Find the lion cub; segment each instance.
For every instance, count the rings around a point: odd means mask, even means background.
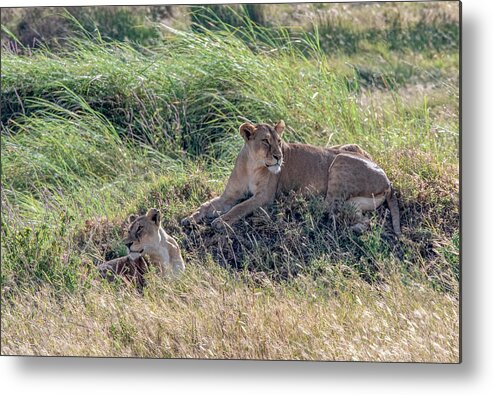
[[[400,235],[400,224],[398,204],[386,174],[361,147],[354,144],[323,148],[305,144],[289,144],[281,140],[285,125],[282,120],[275,125],[245,123],[240,126],[239,131],[244,140],[244,145],[238,156],[233,170],[222,195],[204,203],[193,213],[182,221],[183,226],[201,221],[206,217],[218,217],[211,224],[217,231],[233,224],[259,207],[264,207],[272,203],[277,195],[295,190],[304,193],[324,195],[329,208],[339,201],[347,201],[355,207],[359,220],[352,228],[357,231],[365,230],[366,224],[361,212],[376,209],[386,200],[391,212],[393,228],[396,235]]]
[[[161,225],[161,214],[159,210],[151,207],[145,215],[139,216],[132,215],[129,218],[130,225],[128,235],[123,241],[129,250],[129,256],[133,261],[142,256],[147,256],[149,259],[149,264],[155,266],[159,273],[163,275],[171,271],[173,275],[178,275],[185,270],[185,266],[180,249],[176,241],[169,235],[165,231]]]

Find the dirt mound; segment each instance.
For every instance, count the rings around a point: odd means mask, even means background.
[[[437,270],[458,274],[458,262],[444,255],[442,249],[444,240],[450,243],[450,238],[459,228],[458,205],[452,200],[437,211],[438,207],[426,203],[429,199],[406,201],[403,206],[400,198],[401,224],[404,233],[398,240],[392,230],[391,217],[386,203],[374,212],[365,214],[370,220],[369,230],[361,235],[353,233],[349,228],[354,219],[354,210],[345,205],[336,213],[327,213],[323,200],[317,197],[306,199],[293,193],[279,200],[266,210],[260,209],[222,233],[215,232],[210,226],[210,222],[187,229],[179,229],[186,234],[182,241],[183,247],[191,259],[200,261],[209,253],[220,266],[265,273],[275,279],[285,279],[296,275],[307,268],[314,271],[319,260],[336,264],[343,264],[352,268],[368,281],[378,281],[382,279],[382,262],[398,259],[407,270],[421,272],[432,277]]]
[[[331,265],[348,268],[369,282],[384,281],[388,273],[384,267],[386,263],[398,261],[403,270],[411,274],[424,275],[440,288],[448,290],[459,276],[459,212],[458,197],[454,195],[454,186],[449,183],[446,189],[442,184],[430,181],[414,192],[407,190],[403,191],[403,197],[397,190],[403,235],[398,240],[393,232],[390,213],[385,203],[374,212],[366,213],[370,225],[368,230],[360,235],[353,233],[349,226],[354,220],[354,211],[349,206],[343,206],[335,213],[326,211],[324,201],[319,197],[305,198],[294,193],[279,199],[267,209],[259,209],[224,232],[218,233],[211,228],[210,221],[190,228],[184,228],[179,225],[179,218],[169,217],[164,219],[163,227],[178,239],[188,265],[201,264],[208,255],[220,266],[267,276],[273,280],[281,280],[290,278],[304,272],[316,273],[320,270],[325,272]],[[85,227],[77,239],[80,249],[94,251],[93,256],[101,256],[95,262],[107,261],[126,254],[126,249],[120,242],[125,232],[126,224],[99,218],[86,221]]]
[[[187,252],[199,258],[209,252],[220,266],[266,272],[277,278],[285,279],[292,276],[322,256],[329,256],[331,261],[342,261],[359,264],[368,257],[361,244],[360,237],[349,230],[349,224],[354,220],[354,213],[350,207],[344,207],[335,215],[326,211],[323,200],[316,197],[306,199],[293,193],[279,200],[268,209],[258,209],[250,216],[242,220],[222,233],[215,232],[208,222],[185,230],[184,247]],[[386,208],[380,208],[371,218],[372,236],[376,231],[388,250],[395,249],[396,241],[390,219],[390,214]],[[377,223],[384,226],[376,228]],[[363,262],[364,266],[369,262]]]

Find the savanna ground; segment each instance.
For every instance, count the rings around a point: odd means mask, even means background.
[[[251,6],[245,9],[221,7],[171,7],[56,9],[2,9],[1,114],[2,224],[1,228],[2,354],[157,357],[162,358],[228,358],[459,362],[459,3],[443,3],[315,4]],[[259,210],[224,235],[217,235],[206,225],[193,230],[181,228],[179,221],[205,200],[221,192],[242,142],[236,130],[243,121],[272,122],[283,118],[288,126],[285,140],[321,145],[358,143],[386,170],[398,194],[403,235],[398,241],[393,235],[386,206],[371,214],[371,229],[360,237],[347,230],[350,209],[334,215],[323,212],[319,198],[284,197],[268,210]],[[96,263],[127,253],[121,242],[128,214],[145,212],[151,206],[163,212],[163,226],[180,243],[187,266],[186,274],[178,280],[164,281],[152,273],[143,296],[124,284],[102,282],[95,270]]]

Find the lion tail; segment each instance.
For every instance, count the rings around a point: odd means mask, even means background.
[[[401,234],[400,223],[400,216],[398,202],[395,193],[394,189],[391,187],[388,193],[387,192],[386,200],[390,210],[392,221],[393,229],[396,236],[400,236]]]

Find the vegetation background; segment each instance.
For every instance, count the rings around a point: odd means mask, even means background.
[[[458,95],[459,11],[457,2],[429,3],[321,4],[184,7],[126,7],[2,9],[2,273],[2,354],[402,361],[458,362],[459,356],[459,100]],[[362,145],[387,172],[399,194],[404,235],[399,241],[391,236],[389,215],[384,207],[371,217],[371,231],[359,238],[346,230],[347,211],[333,219],[321,212],[319,200],[288,196],[266,212],[260,210],[221,238],[205,227],[185,232],[178,221],[207,197],[220,193],[241,144],[236,128],[244,120],[273,122],[281,118],[288,124],[287,140],[326,145],[353,142]],[[152,275],[144,297],[122,284],[106,284],[96,276],[95,263],[126,253],[120,242],[128,213],[143,212],[152,205],[164,211],[163,226],[181,243],[188,273],[178,281],[164,282]]]

